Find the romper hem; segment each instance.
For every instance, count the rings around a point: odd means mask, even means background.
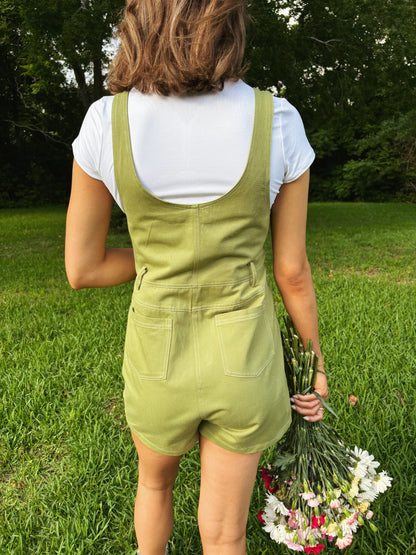
[[[199,433],[213,443],[218,446],[234,453],[245,454],[252,454],[257,452],[262,451],[272,446],[280,440],[289,428],[292,421],[291,417],[281,428],[274,438],[266,442],[256,445],[252,447],[243,448],[239,449],[235,447],[231,447],[225,442],[220,439],[213,434],[206,431]]]
[[[182,456],[195,446],[198,442],[198,438],[193,438],[191,442],[189,442],[185,448],[181,450],[174,450],[164,449],[156,445],[145,436],[141,433],[136,431],[136,429],[131,426],[129,426],[130,429],[134,434],[145,446],[154,451],[161,454],[171,456]]]
[[[261,444],[258,444],[253,447],[239,449],[235,447],[231,447],[225,442],[214,435],[206,431],[199,434],[214,444],[230,452],[242,454],[250,454],[265,450],[278,442],[288,430],[292,420],[291,417],[282,427],[273,439]],[[198,443],[198,439],[194,439],[182,450],[178,451],[161,448],[162,447],[156,445],[142,434],[138,432],[131,426],[130,429],[139,440],[148,448],[161,454],[169,456],[182,456],[195,446]]]

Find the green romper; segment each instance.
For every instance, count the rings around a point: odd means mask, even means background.
[[[291,420],[291,410],[284,370],[281,340],[271,291],[266,280],[264,243],[269,229],[269,179],[273,102],[270,93],[255,90],[255,117],[248,160],[242,177],[230,191],[214,201],[189,205],[166,202],[154,196],[143,187],[136,173],[132,156],[128,118],[128,92],[120,93],[114,97],[112,116],[114,162],[116,181],[126,215],[134,253],[137,275],[128,316],[123,366],[125,411],[129,426],[136,436],[151,449],[167,455],[182,455],[197,442],[201,434],[214,443],[233,452],[248,453],[260,451],[276,442],[286,432]]]

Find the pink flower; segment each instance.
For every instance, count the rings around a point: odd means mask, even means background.
[[[265,523],[264,519],[263,518],[264,511],[260,510],[258,512],[258,518],[259,522],[264,523]]]
[[[368,511],[366,515],[366,517],[369,521],[372,518],[374,514],[373,511]]]
[[[356,521],[358,516],[358,512],[356,512],[347,520],[347,524],[350,526]]]
[[[294,511],[290,510],[289,509],[289,514],[287,522],[287,524],[290,528],[294,529],[298,529],[299,534],[300,532],[300,528],[304,528],[307,526],[307,522],[302,513],[295,510]]]
[[[303,492],[305,493],[300,493],[299,496],[300,496],[305,500],[309,500],[315,498],[315,493],[311,492]]]
[[[338,538],[336,542],[336,545],[340,550],[345,548],[352,544],[353,539],[353,535],[351,534],[347,534],[342,538]]]
[[[291,513],[288,519],[288,526],[292,528],[292,529],[296,529],[298,526],[296,511],[292,512],[294,513]]]
[[[312,499],[310,499],[307,501],[307,505],[311,507],[317,507],[319,505],[319,501],[316,497]]]
[[[295,543],[287,539],[285,542],[288,548],[293,550],[296,551],[304,551],[304,549],[302,545]]]
[[[334,537],[329,535],[328,536],[327,538],[329,542],[332,542],[334,539]]]
[[[335,499],[330,501],[330,506],[332,509],[336,509],[340,507],[341,505],[341,501],[339,499]]]
[[[309,546],[305,547],[305,552],[308,553],[319,554],[325,547],[326,546],[322,544],[318,544],[314,546]]]

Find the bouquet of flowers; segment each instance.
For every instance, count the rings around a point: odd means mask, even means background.
[[[377,530],[371,520],[373,513],[369,508],[372,502],[391,485],[391,479],[384,471],[378,472],[379,463],[368,452],[357,447],[353,449],[346,447],[335,431],[321,420],[316,422],[308,422],[299,414],[295,413],[290,427],[278,449],[278,455],[274,463],[262,469],[262,477],[267,491],[265,508],[257,515],[264,528],[275,542],[284,544],[291,550],[318,554],[328,542],[334,542],[339,549],[349,546],[357,529],[367,523],[373,531]],[[282,333],[285,367],[290,395],[313,393],[318,359],[309,340],[305,351],[290,318],[285,318],[286,333]],[[321,397],[315,393],[327,410],[335,414]]]

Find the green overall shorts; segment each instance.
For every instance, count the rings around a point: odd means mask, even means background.
[[[282,345],[271,291],[266,280],[264,245],[270,222],[269,183],[273,102],[270,93],[255,90],[255,114],[249,155],[243,175],[231,190],[214,201],[188,205],[166,202],[154,196],[143,187],[135,170],[131,149],[128,115],[128,92],[120,93],[114,97],[112,118],[114,162],[116,181],[126,215],[133,248],[137,275],[128,316],[123,365],[125,411],[129,427],[145,445],[158,452],[169,455],[182,455],[197,442],[200,434],[221,447],[237,453],[254,453],[275,443],[286,431],[291,421],[291,410],[283,363]]]

